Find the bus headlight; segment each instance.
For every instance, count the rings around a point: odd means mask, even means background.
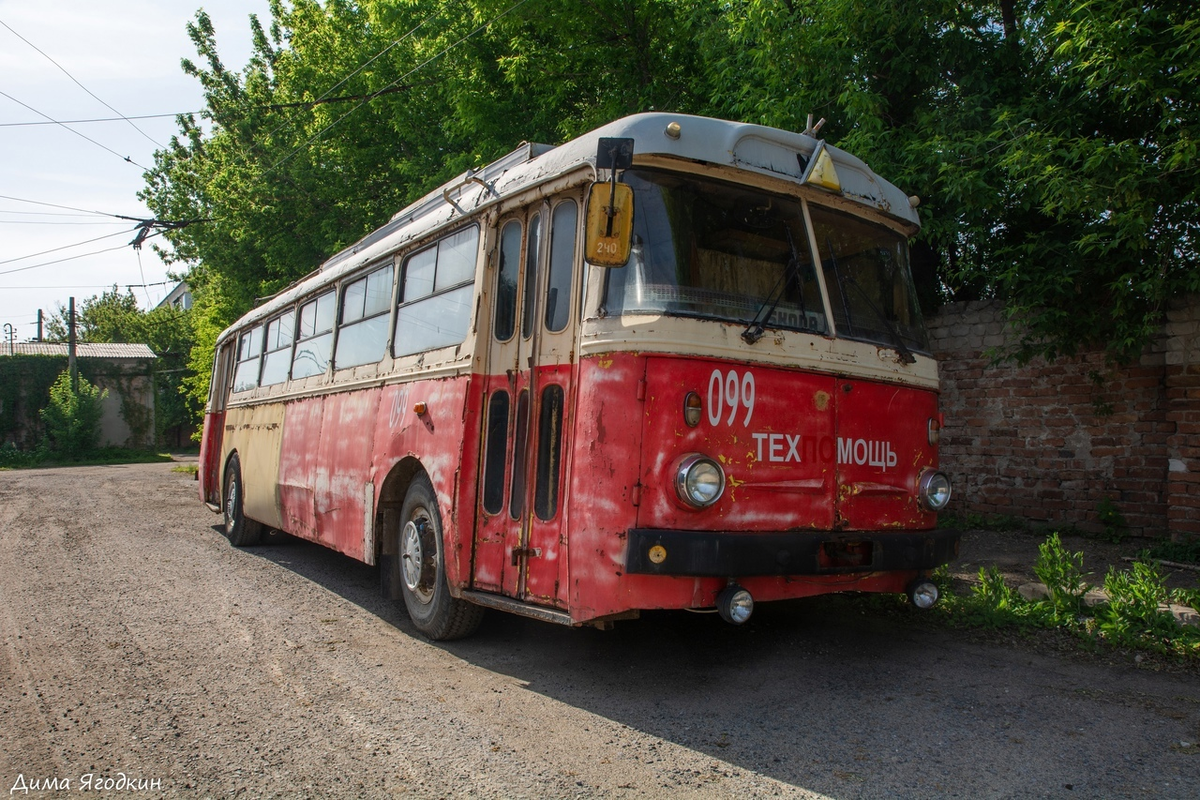
[[[942,510],[949,502],[952,492],[950,481],[944,473],[927,468],[920,477],[918,487],[918,499],[922,506],[930,511],[936,512]]]
[[[690,454],[680,461],[675,473],[675,486],[678,495],[683,502],[694,508],[704,508],[713,504],[721,497],[725,484],[725,476],[719,464],[711,459],[698,454]]]

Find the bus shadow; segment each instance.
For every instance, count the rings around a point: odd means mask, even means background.
[[[763,605],[745,626],[733,627],[711,614],[651,612],[606,631],[568,628],[489,611],[479,632],[467,640],[434,644],[468,663],[518,680],[528,690],[712,758],[712,775],[681,774],[681,789],[743,770],[832,797],[875,795],[897,768],[907,777],[922,776],[917,784],[892,784],[885,795],[938,794],[935,785],[963,787],[978,782],[986,765],[955,758],[944,745],[947,736],[987,735],[977,717],[965,718],[941,698],[947,681],[965,681],[985,692],[987,675],[946,675],[947,658],[938,647],[948,635],[926,631],[842,596]],[[308,542],[287,540],[252,550],[261,557],[318,584],[423,642],[399,604],[378,596],[378,570]],[[985,654],[976,654],[981,670],[991,668]],[[997,748],[998,763],[1017,756]]]

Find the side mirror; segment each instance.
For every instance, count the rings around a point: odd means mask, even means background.
[[[628,184],[619,183],[597,182],[590,189],[587,204],[585,240],[585,258],[592,265],[602,267],[624,267],[627,263],[631,254],[634,202],[633,190]]]

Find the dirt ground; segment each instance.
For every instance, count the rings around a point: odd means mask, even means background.
[[[436,646],[420,637],[397,605],[379,598],[377,570],[307,543],[282,540],[260,548],[234,550],[214,527],[218,519],[198,502],[194,481],[163,464],[0,472],[0,790],[15,796],[67,797],[102,779],[120,796],[209,797],[719,798],[1138,797],[1196,798],[1200,791],[1200,681],[1190,674],[1157,669],[1124,654],[1061,653],[1036,639],[1011,642],[916,624],[840,597],[764,605],[745,627],[731,628],[710,615],[656,612],[606,631],[574,629],[494,613],[470,640]],[[971,533],[956,572],[968,577],[989,560],[1014,576],[1030,576],[1039,536]],[[1085,551],[1085,568],[1102,572],[1099,544],[1067,545]]]

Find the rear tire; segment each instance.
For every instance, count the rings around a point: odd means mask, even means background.
[[[451,595],[448,588],[444,560],[442,526],[435,493],[427,475],[421,473],[412,481],[402,507],[397,546],[401,595],[414,626],[429,639],[439,641],[463,638],[475,632],[482,620],[484,608]]]
[[[225,476],[223,504],[225,533],[231,544],[236,547],[245,547],[260,544],[263,537],[263,525],[244,516],[244,485],[242,481],[239,457],[235,454],[230,459],[226,468]]]

